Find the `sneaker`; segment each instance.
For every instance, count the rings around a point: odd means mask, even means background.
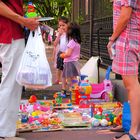
[[[66,93],[67,96],[70,96],[71,95],[71,91],[69,90],[67,90]]]

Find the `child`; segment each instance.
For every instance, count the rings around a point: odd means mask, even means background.
[[[58,21],[59,27],[58,33],[56,38],[54,42],[54,47],[53,58],[55,55],[56,49],[58,48],[55,48],[59,46],[59,49],[57,53],[57,58],[56,62],[57,74],[56,80],[54,84],[59,84],[61,78],[61,74],[63,70],[63,58],[60,57],[60,54],[66,51],[68,42],[67,33],[68,24],[69,22],[67,18],[65,17],[60,17]],[[65,79],[62,79],[62,89],[66,90],[64,89],[66,89],[66,85],[63,84],[63,80],[65,84]]]
[[[62,75],[62,77],[68,79],[66,80],[70,80],[70,84],[72,84],[72,80],[76,78],[78,76],[80,76],[80,70],[78,61],[80,57],[80,46],[81,40],[80,33],[80,29],[78,25],[79,24],[73,23],[71,23],[68,29],[68,36],[69,42],[67,46],[67,50],[59,56],[62,58],[64,58],[64,67]],[[66,84],[65,82],[64,84]]]

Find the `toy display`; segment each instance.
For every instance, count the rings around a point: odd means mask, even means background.
[[[58,92],[54,94],[54,100],[47,101],[45,100],[40,100],[42,101],[37,100],[36,96],[32,95],[29,100],[23,101],[21,103],[19,113],[19,119],[17,122],[17,131],[21,132],[32,131],[51,131],[64,130],[68,128],[71,129],[78,129],[83,128],[87,129],[100,128],[106,128],[113,124],[117,125],[121,125],[122,123],[122,107],[121,103],[117,102],[103,102],[93,103],[93,101],[89,103],[91,105],[84,107],[80,107],[80,105],[72,105],[69,100],[62,97],[60,92]],[[83,101],[87,101],[89,100],[85,100]]]

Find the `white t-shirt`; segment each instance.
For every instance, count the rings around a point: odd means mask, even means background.
[[[60,40],[59,51],[64,52],[68,49],[67,48],[68,41],[66,33],[65,33],[61,35]]]

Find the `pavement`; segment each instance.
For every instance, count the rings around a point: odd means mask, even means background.
[[[116,136],[118,136],[122,134],[120,133],[112,132],[108,130],[97,130],[93,129],[95,130],[80,130],[70,131],[72,130],[66,131],[62,131],[46,132],[38,132],[30,133],[32,132],[24,133],[20,133],[20,137],[25,138],[27,140],[111,140]]]
[[[115,132],[111,132],[111,131],[106,129],[102,130],[98,129],[93,129],[91,130],[71,130],[63,131],[45,132],[28,132],[20,133],[20,137],[24,138],[27,140],[86,140],[84,139],[93,140],[112,140],[113,137],[117,135],[121,135],[121,133]],[[29,97],[33,94],[35,94],[36,95],[38,99],[52,99],[54,93],[61,90],[61,85],[54,85],[44,90],[37,91],[33,90],[29,90],[23,91],[22,98],[25,99],[29,99]],[[123,86],[122,81],[119,80],[118,82],[115,78],[114,72],[113,74],[112,72],[110,76],[114,86],[114,95],[119,100],[122,102],[124,101],[125,95],[122,99],[122,95],[121,94],[125,92]],[[52,81],[54,82],[55,80],[56,74],[56,70],[54,67],[54,63],[51,58],[52,56],[52,46],[46,46],[46,52],[47,58],[49,62],[51,69],[53,77]],[[100,69],[100,81],[102,81],[104,79],[106,70],[101,68]],[[87,60],[85,60],[81,59],[80,62],[81,67],[85,64]],[[120,97],[116,94],[115,93],[120,93]],[[121,91],[122,93],[119,92]]]

